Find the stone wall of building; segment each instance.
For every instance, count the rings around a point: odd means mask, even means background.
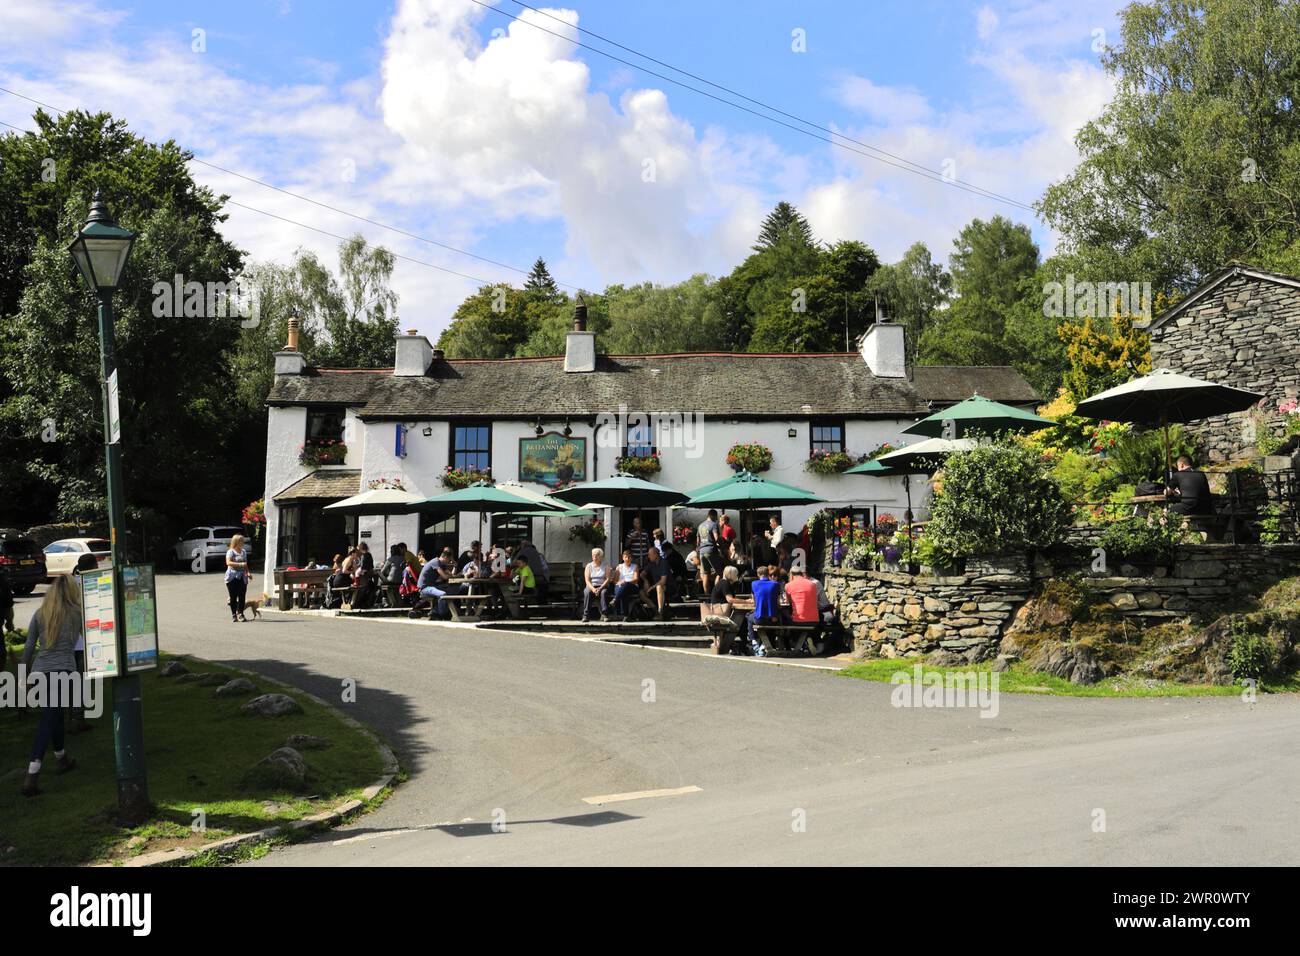
[[[1205,545],[1181,546],[1171,567],[1145,567],[1120,564],[1105,574],[1092,573],[1090,567],[1062,559],[1029,561],[1013,558],[970,561],[964,574],[944,577],[872,571],[830,570],[825,575],[825,587],[852,637],[853,653],[861,657],[913,656],[942,650],[966,654],[972,661],[993,657],[1001,638],[1037,588],[1050,577],[1068,575],[1087,590],[1089,604],[1109,603],[1117,612],[1144,625],[1189,620],[1192,614],[1210,612],[1274,580],[1300,574],[1300,545]]]
[[[1271,414],[1281,400],[1300,396],[1300,288],[1240,274],[1152,331],[1152,366],[1259,392],[1268,397],[1265,407]],[[1255,423],[1247,412],[1212,418],[1189,426],[1203,444],[1209,461],[1229,460],[1254,454]]]

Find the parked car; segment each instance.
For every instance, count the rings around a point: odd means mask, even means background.
[[[33,539],[22,536],[2,536],[0,540],[0,565],[7,570],[13,594],[18,595],[30,594],[38,584],[45,583],[47,576],[46,561],[39,547]]]
[[[196,526],[181,536],[173,547],[173,555],[178,565],[188,567],[193,564],[196,549],[203,554],[205,565],[215,560],[223,560],[231,539],[237,534],[245,534],[243,526],[225,525],[216,526]]]
[[[92,553],[102,567],[111,563],[111,545],[109,540],[101,538],[68,538],[53,542],[44,549],[48,577],[73,573],[81,554]]]

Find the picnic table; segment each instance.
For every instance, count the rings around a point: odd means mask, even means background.
[[[501,601],[511,618],[522,619],[524,615],[522,604],[510,578],[498,577],[478,577],[472,578],[459,577],[449,579],[448,583],[468,585],[477,588],[497,589]],[[459,621],[477,621],[481,619],[484,606],[490,604],[495,596],[490,594],[463,594],[447,595],[442,599],[446,602],[453,619]]]
[[[295,596],[300,598],[302,606],[306,606],[310,599],[318,595],[323,598],[326,590],[325,586],[331,574],[329,569],[316,570],[284,569],[275,569],[273,576],[278,609],[282,611],[290,610]]]

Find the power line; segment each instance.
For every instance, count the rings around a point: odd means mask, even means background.
[[[310,197],[192,156],[191,161],[323,208],[394,233],[527,276],[531,272],[454,246],[389,225],[378,220],[348,211]],[[0,87],[0,91],[22,99],[62,115],[68,112],[10,89]],[[460,276],[464,274],[410,257],[398,256],[409,261],[416,262]],[[577,291],[582,291],[581,287],[555,280],[557,285]],[[34,132],[1,121],[4,125],[22,132]],[[231,204],[257,212],[265,211],[235,203],[232,199]]]
[[[912,166],[921,171],[942,176],[940,172],[829,128],[756,99],[622,44],[614,40],[575,24],[573,29],[642,58],[785,117]],[[1031,208],[1015,199],[974,184],[953,178],[950,182],[977,189],[983,194],[1025,208]],[[567,22],[542,9],[531,6],[518,0],[509,0],[518,5],[569,27]]]
[[[241,203],[233,199],[228,199],[227,204],[312,231],[340,241],[347,241],[347,238],[336,233],[292,219],[288,217]],[[476,282],[482,285],[497,285],[498,283],[451,269],[390,250],[391,254],[396,258]],[[37,135],[37,131],[22,128],[0,120],[1,125],[22,133]],[[56,109],[45,104],[38,104],[51,109]]]
[[[823,136],[689,84],[564,35],[479,0],[472,0],[476,5],[634,69],[822,142],[939,183],[957,188],[972,194],[1005,203],[1030,212],[1036,212],[1032,206],[982,187],[946,176],[941,172],[895,155],[779,109],[641,53],[541,11],[535,11],[588,35],[596,37],[645,59],[756,104],[767,110],[793,119],[828,135]],[[515,0],[510,0],[530,10],[537,9]],[[847,143],[855,143],[873,152],[855,148]]]

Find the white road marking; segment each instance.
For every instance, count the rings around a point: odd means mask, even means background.
[[[584,803],[596,805],[633,800],[681,795],[689,793],[701,792],[702,788],[692,785],[683,787],[668,789],[661,789],[595,796],[583,798]]]

